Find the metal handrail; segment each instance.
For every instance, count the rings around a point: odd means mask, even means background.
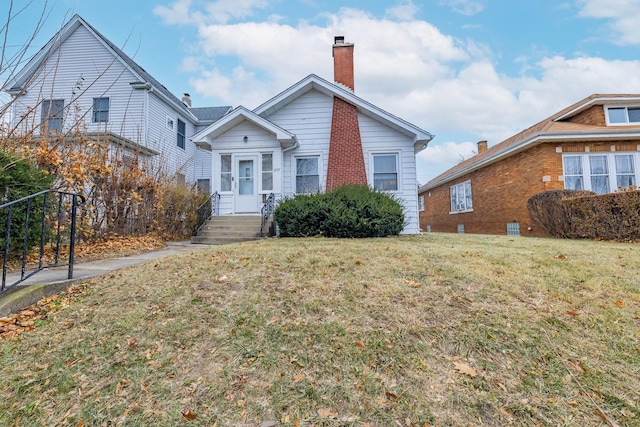
[[[218,216],[219,212],[220,194],[216,191],[208,196],[203,203],[198,206],[196,211],[197,215],[196,225],[194,231],[195,236],[198,232],[206,222],[209,219],[214,216]]]
[[[269,219],[272,215],[275,209],[275,197],[274,193],[270,193],[265,202],[261,210],[262,219],[260,233],[264,237],[264,230],[267,223]]]
[[[4,226],[4,245],[2,249],[3,260],[2,275],[2,282],[0,288],[0,293],[20,283],[46,268],[68,266],[68,279],[72,279],[74,262],[76,231],[77,207],[85,205],[86,201],[85,197],[79,194],[56,190],[46,190],[0,205],[0,211],[6,209],[6,220]],[[23,203],[25,204],[24,221],[22,232],[22,247],[21,270],[20,279],[7,285],[7,270],[11,248],[12,222],[14,210]],[[40,224],[39,255],[38,267],[29,273],[26,272],[27,262],[27,254],[29,247],[29,232],[36,224]],[[47,219],[54,219],[56,223],[55,230],[55,259],[53,264],[44,265],[44,249],[46,242]],[[69,232],[69,254],[68,263],[60,264],[60,253],[61,235],[64,230],[61,223],[66,220],[70,223]],[[57,211],[48,216],[47,210],[51,193],[58,198],[56,205]],[[71,207],[70,218],[65,216],[64,203],[65,198],[71,198]],[[34,206],[42,195],[42,206],[40,211],[38,206]],[[32,216],[39,216],[32,220]]]

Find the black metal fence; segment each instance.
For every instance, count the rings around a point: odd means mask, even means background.
[[[0,205],[0,242],[2,261],[2,282],[0,288],[0,293],[20,283],[46,268],[68,266],[68,278],[73,279],[73,271],[76,231],[76,222],[78,207],[85,205],[85,198],[78,194],[54,190],[46,190],[23,198]],[[20,267],[20,278],[11,283],[7,283],[7,275],[10,265],[15,268]],[[52,248],[51,259],[45,262],[45,248]],[[39,248],[37,264],[33,259],[35,248]],[[66,247],[68,247],[68,254],[64,252]]]
[[[211,194],[207,198],[197,209],[197,219],[195,228],[193,234],[196,235],[199,230],[206,222],[211,217],[219,215],[220,194],[217,191]]]

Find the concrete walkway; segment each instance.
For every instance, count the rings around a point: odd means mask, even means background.
[[[12,287],[0,295],[0,317],[13,313],[36,302],[44,296],[48,296],[63,291],[72,285],[93,277],[103,275],[116,270],[134,265],[138,265],[164,257],[197,250],[209,247],[205,245],[192,244],[189,240],[180,242],[166,242],[166,248],[134,255],[81,263],[75,262],[73,272],[73,279],[68,279],[68,267],[47,268],[19,284]],[[7,274],[6,284],[11,284],[20,278],[20,273]]]

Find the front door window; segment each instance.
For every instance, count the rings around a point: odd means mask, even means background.
[[[254,191],[254,169],[253,160],[239,160],[239,195],[252,195]]]

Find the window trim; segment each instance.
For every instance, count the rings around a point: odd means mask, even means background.
[[[419,212],[425,211],[425,196],[423,195],[419,195],[418,200],[418,204]]]
[[[220,167],[218,175],[220,179],[219,189],[220,193],[227,194],[232,194],[234,190],[233,185],[233,173],[234,157],[232,153],[219,153],[219,161],[218,163]],[[230,190],[222,190],[222,177],[223,173],[230,176],[230,181],[229,179],[230,186]],[[222,157],[228,156],[230,160],[229,171],[225,172],[222,171]]]
[[[375,158],[379,156],[394,156],[395,158],[396,190],[384,190],[380,189],[379,191],[383,191],[391,193],[397,193],[401,192],[402,184],[402,180],[400,170],[400,151],[390,152],[386,151],[384,152],[372,152],[370,155],[371,177],[370,183],[372,188],[376,188],[375,184],[376,180]],[[378,172],[382,174],[387,172]]]
[[[274,178],[274,163],[275,157],[274,152],[261,152],[259,161],[260,171],[259,169],[260,176],[259,189],[258,194],[266,194],[274,192],[275,185]],[[271,169],[265,171],[263,168],[263,158],[266,154],[271,156]],[[264,190],[264,173],[271,173],[271,189]]]
[[[457,214],[462,213],[473,212],[473,192],[471,182],[471,180],[469,179],[450,186],[449,188],[450,192],[450,214]],[[456,188],[456,201],[458,197],[458,187],[465,189],[465,193],[464,198],[465,198],[464,209],[456,210],[454,208],[454,204],[452,188]],[[471,193],[471,205],[472,206],[468,207],[466,201],[466,187],[467,183],[469,185],[469,189]]]
[[[41,103],[41,121],[40,119],[41,126],[46,124],[46,129],[48,133],[54,131],[57,133],[61,133],[64,128],[64,120],[65,100],[58,98],[53,98],[49,99],[43,99]],[[52,110],[52,104],[61,103],[61,109],[54,114],[50,114]],[[59,127],[51,127],[50,125],[52,122],[59,123]],[[45,110],[45,103],[48,103],[49,107]],[[47,111],[47,115],[45,115],[44,112]]]
[[[317,192],[322,192],[323,188],[322,184],[323,182],[323,178],[322,171],[323,173],[322,155],[319,153],[307,153],[303,154],[300,154],[292,157],[292,189],[294,194],[314,194],[312,193],[297,192],[297,159],[308,159],[313,158],[317,159],[317,165],[318,187]],[[306,176],[316,176],[314,175],[303,175]]]
[[[629,109],[640,109],[640,104],[632,104],[628,105],[607,105],[604,107],[605,111],[605,118],[607,126],[636,126],[640,125],[640,120],[631,122],[629,120]],[[625,109],[625,122],[611,122],[609,112],[612,109]]]
[[[169,116],[166,116],[166,122],[165,122],[167,129],[174,131],[175,127],[175,122],[173,118]]]
[[[110,103],[110,97],[94,97],[92,107],[92,123],[109,123]],[[102,100],[106,100],[106,110],[100,110],[96,109],[97,103]],[[106,117],[105,120],[97,120],[97,116],[106,113]]]
[[[178,147],[184,150],[186,149],[186,122],[182,121],[179,117],[177,120],[177,138],[176,142]],[[182,124],[184,128],[184,132],[182,134],[180,131],[181,124]]]

